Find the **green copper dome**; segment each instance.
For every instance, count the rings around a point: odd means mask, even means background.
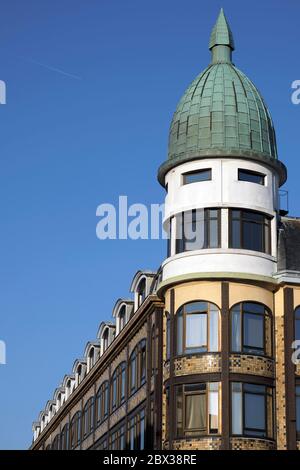
[[[231,61],[231,56],[234,49],[234,39],[222,9],[211,35],[209,47],[212,53],[212,62],[204,71],[197,76],[187,89],[180,101],[174,114],[170,128],[168,160],[159,169],[159,181],[164,185],[164,176],[169,169],[183,162],[206,157],[243,157],[273,163],[281,174],[281,182],[285,179],[285,168],[277,159],[277,153],[275,133],[271,117],[264,100],[255,86]]]

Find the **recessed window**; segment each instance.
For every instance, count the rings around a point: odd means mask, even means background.
[[[209,181],[212,179],[212,173],[211,169],[202,169],[204,170],[200,170],[188,172],[183,174],[183,183],[184,185],[198,182]]]
[[[214,382],[212,383],[208,383],[188,384],[176,386],[175,390],[176,396],[176,431],[177,437],[190,437],[199,435],[214,434],[219,434],[219,382]]]
[[[238,169],[238,180],[241,181],[249,182],[258,184],[263,185],[265,184],[265,175],[254,171],[241,169]]]
[[[178,311],[176,315],[177,327],[177,355],[188,354],[203,353],[209,351],[214,352],[219,350],[219,310],[214,304],[206,302],[191,302],[182,306]]]
[[[140,341],[131,354],[129,361],[129,395],[133,394],[140,387],[146,382],[146,340],[144,339]]]
[[[250,384],[246,383],[233,382],[231,385],[231,402],[232,418],[231,427],[233,435],[240,435],[273,438],[273,394],[271,388],[263,385]]]
[[[97,426],[101,424],[108,416],[109,402],[109,388],[108,381],[104,381],[98,390],[96,397],[96,420]]]
[[[262,304],[251,302],[244,302],[234,306],[231,310],[231,351],[257,355],[263,355],[272,356],[272,328],[271,317],[265,306]]]
[[[209,248],[216,248],[220,247],[221,234],[220,233],[220,209],[198,209],[190,211],[184,212],[176,216],[176,254],[186,251],[190,251]]]
[[[230,244],[230,248],[238,248],[262,252],[269,254],[271,253],[271,218],[261,213],[247,210],[240,210],[230,209],[230,232],[229,236]]]

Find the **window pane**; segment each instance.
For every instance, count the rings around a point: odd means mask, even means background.
[[[190,431],[195,430],[206,430],[206,394],[200,394],[198,395],[187,395],[185,398],[185,426],[186,430]]]
[[[242,229],[243,235],[243,248],[245,249],[264,252],[263,236],[264,234],[263,225],[257,223],[249,222],[244,221]]]
[[[176,386],[176,420],[177,436],[181,436],[183,431],[183,403],[182,386],[178,386],[177,388]],[[169,388],[168,391],[167,398],[169,398]]]
[[[166,325],[166,337],[167,335],[166,342],[166,351],[167,359],[171,358],[170,357],[170,318],[167,318]]]
[[[264,185],[264,183],[265,175],[258,173],[253,172],[245,170],[239,169],[238,172],[238,179],[241,181],[243,181],[255,183],[259,184]]]
[[[234,248],[241,248],[240,231],[240,221],[238,220],[233,220],[231,226],[231,247]]]
[[[183,318],[182,311],[177,313],[177,354],[182,354],[183,350]]]
[[[210,220],[209,235],[208,246],[206,247],[213,248],[217,248],[219,245],[218,226],[218,220]]]
[[[265,308],[263,304],[251,302],[244,302],[243,305],[243,310],[247,312],[254,313],[259,313],[264,314],[265,312]]]
[[[300,396],[297,396],[296,399],[296,424],[297,432],[300,432]]]
[[[139,443],[139,450],[144,450],[145,446],[145,414],[144,410],[140,412],[140,417],[139,415],[140,421],[140,433],[139,438],[140,436]]]
[[[185,184],[189,184],[191,183],[204,181],[211,180],[211,169],[203,169],[205,170],[201,170],[193,172],[183,174],[183,183]]]
[[[236,435],[241,435],[242,433],[242,391],[241,384],[239,383],[233,383],[232,386],[232,433]]]
[[[231,340],[231,348],[232,352],[240,352],[241,350],[241,323],[240,308],[240,304],[232,309],[231,318],[232,327]]]
[[[207,302],[191,302],[189,303],[184,305],[185,312],[189,313],[194,312],[207,312],[208,308],[208,306]]]
[[[265,431],[265,399],[265,395],[257,395],[253,394],[245,393],[244,397],[245,403],[244,402],[245,410],[244,409],[245,416],[245,429]]]
[[[209,335],[209,339],[210,351],[214,352],[219,350],[218,337],[218,332],[219,316],[219,312],[215,306],[211,306],[210,309],[210,316]]]
[[[212,433],[218,433],[219,410],[218,391],[219,390],[210,390],[209,393],[209,405],[208,409],[209,419],[209,432]]]
[[[296,319],[295,324],[295,340],[300,340],[300,319]]]
[[[249,353],[253,347],[255,353],[256,352],[256,348],[264,350],[264,317],[261,315],[246,313],[244,315],[244,346]]]
[[[199,350],[206,347],[207,341],[207,314],[187,314],[186,317],[186,348],[191,348]]]

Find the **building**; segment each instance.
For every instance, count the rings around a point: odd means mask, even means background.
[[[168,160],[159,167],[158,180],[166,190],[165,225],[171,230],[167,256],[157,273],[138,271],[132,282],[133,300],[119,299],[113,309],[114,322],[100,324],[96,340],[88,343],[82,359],[76,360],[71,373],[67,375],[33,425],[34,438],[32,449],[224,449],[300,449],[300,366],[292,361],[293,341],[300,340],[300,219],[290,217],[280,206],[280,189],[287,177],[285,165],[278,159],[274,127],[269,111],[256,87],[232,62],[234,39],[222,9],[210,38],[211,63],[189,86],[179,103],[171,123]]]

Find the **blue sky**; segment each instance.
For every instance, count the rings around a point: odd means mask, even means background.
[[[95,338],[99,322],[109,318],[116,298],[127,296],[133,275],[140,268],[157,269],[164,257],[166,244],[162,241],[101,241],[96,238],[96,207],[103,202],[116,203],[120,194],[128,195],[129,202],[160,203],[165,193],[156,181],[156,170],[166,157],[169,124],[179,98],[189,83],[209,62],[208,40],[211,29],[222,5],[233,30],[236,46],[234,61],[257,85],[270,108],[276,128],[280,159],[288,166],[289,178],[285,188],[289,190],[291,215],[300,215],[299,186],[299,136],[300,106],[291,104],[291,83],[300,78],[299,55],[299,26],[300,4],[291,0],[254,0],[246,6],[244,2],[231,1],[127,0],[1,0],[0,53],[0,79],[7,83],[7,104],[0,107],[0,195],[1,217],[0,272],[0,338],[7,343],[7,365],[0,367],[0,449],[27,448],[31,441],[31,425],[66,373],[70,372],[74,359],[82,356],[86,342]]]

